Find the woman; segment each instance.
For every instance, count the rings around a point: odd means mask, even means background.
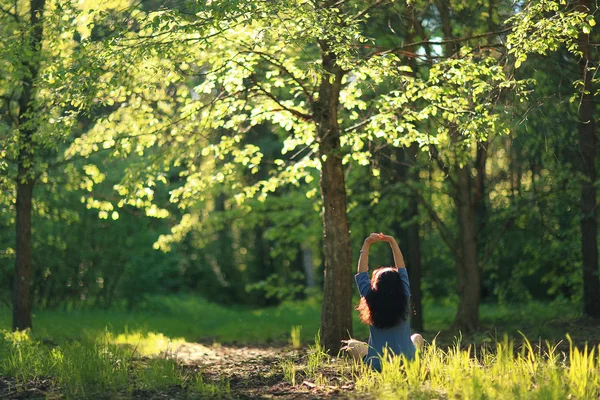
[[[403,354],[409,359],[414,358],[416,348],[422,348],[424,341],[420,334],[410,335],[409,312],[410,287],[403,257],[397,242],[392,236],[374,233],[365,239],[360,254],[357,273],[355,279],[361,298],[357,309],[363,322],[370,325],[370,334],[368,344],[353,339],[346,341],[347,345],[342,348],[348,350],[355,360],[363,360],[377,370],[381,370],[381,357],[386,346],[391,353],[398,354]],[[370,281],[368,274],[368,256],[370,245],[378,241],[387,242],[392,246],[395,267],[385,267],[375,270]]]

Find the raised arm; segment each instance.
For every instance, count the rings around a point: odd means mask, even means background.
[[[392,249],[395,266],[398,268],[405,268],[405,264],[403,256],[398,244],[394,238],[394,237],[387,235],[380,234],[381,241],[385,241],[389,243]]]
[[[368,258],[370,245],[375,242],[381,240],[380,235],[381,234],[373,233],[366,238],[360,251],[360,255],[359,257],[357,273],[368,272]]]

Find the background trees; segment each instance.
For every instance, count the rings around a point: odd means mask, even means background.
[[[32,2],[2,3],[2,61],[9,72],[1,78],[2,224],[16,233],[0,235],[5,300],[14,294],[15,328],[30,327],[30,304],[40,307],[97,305],[135,307],[149,293],[193,291],[219,302],[265,305],[323,293],[322,339],[333,351],[351,331],[353,251],[370,231],[394,232],[405,249],[416,303],[414,325],[419,326],[421,301],[448,301],[458,306],[454,326],[463,330],[477,329],[479,301],[565,300],[583,304],[590,315],[598,302],[595,197],[595,84],[594,10],[591,3],[530,2],[514,7],[512,2],[412,2],[364,1],[175,3],[110,4],[92,11],[90,4]],[[390,255],[372,256],[373,263],[390,263]],[[16,263],[14,276],[7,265]]]

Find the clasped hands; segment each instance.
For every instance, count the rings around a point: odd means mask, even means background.
[[[364,243],[369,245],[373,243],[381,241],[383,242],[392,243],[394,240],[393,236],[385,235],[382,233],[372,233],[365,239]]]

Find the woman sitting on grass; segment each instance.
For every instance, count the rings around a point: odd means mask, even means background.
[[[408,276],[402,254],[398,245],[393,237],[381,234],[374,233],[365,239],[360,255],[358,265],[358,272],[355,277],[357,286],[361,297],[358,309],[362,322],[370,325],[369,344],[352,339],[347,341],[343,349],[348,350],[355,360],[363,360],[377,370],[381,370],[381,358],[385,346],[392,353],[398,355],[403,354],[409,359],[413,359],[417,348],[422,348],[424,342],[421,334],[415,334],[411,336],[409,320],[409,306],[410,288]],[[370,280],[368,274],[368,255],[370,245],[378,241],[387,242],[392,246],[395,267],[383,267],[374,271]]]

